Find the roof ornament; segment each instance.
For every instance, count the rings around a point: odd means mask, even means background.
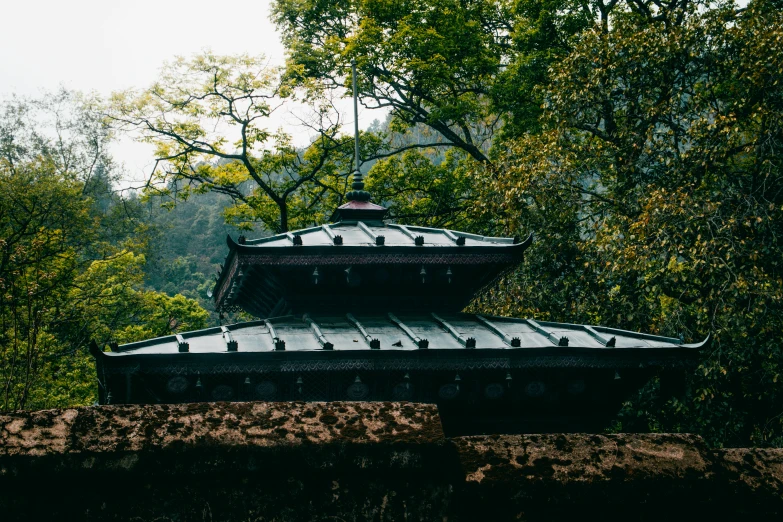
[[[351,60],[352,74],[353,99],[354,117],[354,163],[353,178],[351,189],[346,195],[347,203],[338,207],[333,215],[331,220],[381,221],[389,210],[384,207],[370,202],[371,196],[369,192],[365,190],[365,184],[360,169],[360,151],[358,117],[358,100],[356,59]],[[382,245],[384,240],[376,238],[376,244]]]
[[[353,181],[351,186],[353,190],[346,194],[346,198],[350,201],[359,201],[366,202],[370,201],[371,197],[370,193],[364,190],[364,184],[362,175],[360,171],[360,150],[359,137],[358,114],[358,108],[356,60],[354,58],[351,63],[352,69],[353,98],[354,120],[354,162]]]

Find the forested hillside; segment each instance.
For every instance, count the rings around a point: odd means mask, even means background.
[[[333,100],[348,93],[354,60],[360,101],[367,109],[382,108],[389,117],[360,133],[361,155],[368,188],[398,222],[447,227],[490,235],[536,235],[522,267],[471,305],[471,310],[566,322],[606,325],[699,341],[711,334],[713,341],[680,399],[662,397],[655,379],[616,418],[615,430],[699,432],[713,445],[783,445],[783,247],[783,7],[779,0],[753,0],[741,6],[729,1],[570,0],[339,0],[274,0],[273,15],[289,55],[284,68],[271,68],[264,57],[203,54],[172,61],[153,85],[80,104],[92,140],[75,142],[102,143],[121,131],[154,145],[157,168],[144,191],[121,198],[111,191],[113,167],[106,154],[86,168],[60,167],[54,140],[28,140],[27,155],[16,155],[18,109],[5,109],[2,180],[24,195],[46,194],[54,208],[67,202],[68,227],[44,219],[25,236],[28,206],[3,198],[3,305],[4,409],[88,401],[87,369],[73,377],[85,392],[53,402],[10,399],[16,389],[48,394],[48,364],[72,363],[89,336],[105,342],[215,323],[208,296],[215,272],[224,258],[226,233],[261,236],[327,222],[350,188],[349,173],[354,170],[352,136]],[[312,106],[312,116],[301,122],[310,142],[304,146],[287,131],[269,128],[271,112],[295,98]],[[67,249],[34,270],[23,258],[50,259],[31,250],[54,244]],[[32,301],[42,278],[58,292],[42,292],[57,302]],[[26,367],[39,377],[23,387],[19,372]],[[81,278],[88,278],[96,297],[87,298]],[[72,315],[82,302],[98,306]],[[119,303],[119,291],[135,297]],[[90,188],[102,178],[103,193]]]
[[[171,295],[181,294],[198,302],[202,308],[210,312],[210,327],[220,323],[210,298],[218,268],[223,263],[228,252],[226,237],[230,234],[236,238],[240,232],[233,226],[226,224],[223,211],[232,203],[228,196],[212,193],[207,193],[192,197],[185,201],[178,201],[172,206],[164,206],[166,201],[153,196],[143,204],[146,222],[150,227],[151,241],[145,272],[145,283],[149,288]]]

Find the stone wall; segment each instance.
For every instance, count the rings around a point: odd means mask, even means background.
[[[483,436],[445,439],[435,406],[401,403],[211,403],[205,404],[142,406],[114,406],[33,412],[0,417],[0,520],[271,521],[313,520],[442,521],[528,520],[532,521],[587,520],[735,520],[746,515],[758,520],[783,520],[783,450],[735,449],[710,451],[698,436],[653,434],[590,435],[578,434]]]

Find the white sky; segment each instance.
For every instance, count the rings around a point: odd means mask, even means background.
[[[0,99],[12,94],[36,96],[63,86],[69,89],[108,95],[113,91],[149,86],[156,79],[161,66],[178,55],[188,56],[209,48],[217,54],[265,54],[273,66],[283,64],[284,50],[274,26],[269,19],[270,0],[223,4],[205,0],[136,0],[128,2],[105,0],[8,0],[3,2],[0,21]],[[131,178],[143,179],[153,164],[150,148],[124,139],[112,150],[116,160],[124,164]],[[296,120],[281,109],[269,127],[283,127],[306,140],[306,134],[291,127]],[[367,127],[374,118],[383,119],[383,114],[360,109],[360,126]],[[350,112],[343,120],[352,127],[353,118]]]

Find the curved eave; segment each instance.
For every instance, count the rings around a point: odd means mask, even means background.
[[[681,348],[698,350],[709,347],[713,340],[711,332],[701,341],[693,343],[684,343],[679,339],[659,335],[636,332],[630,330],[601,326],[589,326],[600,332],[604,332],[608,334],[614,334],[631,338],[646,339],[655,341],[671,343],[674,348]],[[557,328],[562,328],[581,329],[589,325],[583,325],[571,323],[560,323],[543,321],[539,321],[540,324]],[[514,318],[486,315],[485,317],[501,321],[515,320]]]
[[[94,340],[89,343],[89,351],[92,356],[96,359],[100,359],[104,358],[107,354],[99,347],[97,343]]]
[[[687,344],[681,344],[681,348],[696,350],[707,349],[711,344],[713,339],[711,333],[708,333],[706,338],[700,342]]]
[[[519,243],[518,244],[524,247],[523,251],[527,249],[532,243],[534,239],[534,234],[531,232],[524,240]]]

